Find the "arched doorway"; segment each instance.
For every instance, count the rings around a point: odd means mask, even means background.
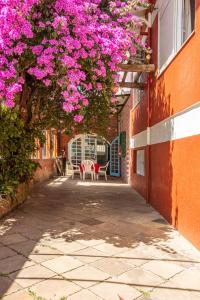
[[[109,159],[110,144],[105,139],[94,134],[82,134],[74,137],[68,144],[69,161],[73,164],[78,165],[84,160],[86,159],[90,159],[100,164],[102,164],[106,163]]]

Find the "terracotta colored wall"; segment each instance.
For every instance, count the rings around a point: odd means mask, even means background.
[[[171,223],[187,238],[190,240],[200,249],[200,195],[199,181],[200,175],[200,137],[199,135],[171,142],[168,142],[151,146],[151,194],[150,203]]]
[[[146,91],[145,95],[141,100],[140,102],[131,113],[131,121],[132,135],[138,134],[140,132],[146,129],[147,127],[147,99],[148,101],[147,95],[147,91]]]
[[[200,190],[199,186],[200,170],[200,135],[197,135],[176,140],[157,144],[150,146],[150,180],[149,195],[150,204],[154,207],[189,240],[200,249]],[[195,32],[188,40],[162,74],[158,77],[157,72],[151,77],[150,86],[150,126],[151,126],[200,101],[200,86],[199,82],[200,74],[200,0],[197,1]],[[146,129],[147,123],[147,103],[144,99],[132,113],[132,136]],[[137,176],[134,172],[134,156],[135,150],[132,150],[131,169],[131,182],[134,188],[146,198],[147,193],[147,178],[141,176]],[[156,19],[153,26],[151,34],[151,44],[153,51],[152,61],[157,67],[158,29],[158,19]],[[148,158],[146,153],[146,160]]]
[[[195,32],[188,40],[160,77],[155,77],[151,90],[152,104],[151,111],[152,115],[151,120],[151,125],[152,125],[178,112],[200,100],[200,86],[199,82],[200,72],[200,18],[200,0],[196,1],[197,6],[196,13]],[[153,61],[157,66],[157,56],[156,52],[158,47],[157,31],[158,23],[156,20],[152,29],[152,36],[151,41],[154,53]]]
[[[41,181],[49,179],[52,175],[56,174],[56,168],[54,159],[45,159],[41,160],[41,159],[39,160],[34,160],[36,161],[40,164],[41,168],[38,168],[34,176],[34,181],[41,182]]]
[[[131,151],[130,169],[130,182],[132,187],[145,198],[146,198],[147,190],[146,180],[146,176],[143,176],[136,174],[136,162],[135,164],[136,158],[136,152],[137,150],[141,150],[145,149],[145,153],[146,152],[146,148],[144,147],[145,148],[140,148],[132,150]]]

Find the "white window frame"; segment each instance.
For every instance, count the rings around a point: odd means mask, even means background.
[[[145,177],[145,149],[139,149],[141,150],[136,150],[136,157],[135,164],[136,164],[135,168],[135,172],[137,175]],[[143,160],[142,162],[141,158],[142,156]]]
[[[193,34],[195,32],[195,28],[183,43],[182,38],[182,34],[183,26],[182,22],[183,6],[183,0],[161,0],[159,1],[158,2],[158,50],[158,76],[162,74],[162,73],[168,66],[174,58],[184,46]],[[173,52],[162,66],[160,66],[160,22],[163,12],[166,8],[170,1],[174,1],[175,5],[174,13],[173,17],[176,21],[174,22],[173,31]]]
[[[97,135],[95,134],[78,134],[80,135],[76,135],[73,139],[72,138],[68,144],[68,148],[69,160],[71,163],[71,158],[72,154],[71,150],[71,146],[74,141],[80,138],[81,140],[81,149],[82,147],[81,155],[82,153],[81,158],[82,162],[85,158],[85,139],[88,137],[92,137],[97,138]],[[95,161],[97,161],[97,139],[95,139],[95,153],[96,157]],[[110,144],[106,139],[102,138],[109,146]]]

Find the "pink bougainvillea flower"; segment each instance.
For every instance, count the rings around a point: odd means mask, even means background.
[[[22,91],[24,84],[28,78],[35,82],[35,86],[42,84],[48,93],[52,84],[58,89],[63,102],[63,109],[73,116],[75,109],[78,113],[73,117],[74,121],[80,123],[83,119],[81,113],[89,104],[90,94],[97,92],[101,95],[105,89],[105,82],[109,82],[110,90],[117,82],[118,65],[129,56],[135,56],[138,47],[145,47],[138,35],[129,25],[141,26],[141,22],[128,11],[127,6],[131,3],[125,0],[109,0],[107,9],[103,9],[102,0],[54,0],[45,2],[41,0],[0,0],[0,81],[1,103],[9,107],[13,107],[18,98],[15,96]],[[137,9],[139,4],[147,4],[148,0],[137,0],[133,7]],[[115,101],[110,97],[110,106]]]

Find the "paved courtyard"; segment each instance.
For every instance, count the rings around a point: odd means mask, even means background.
[[[200,300],[200,255],[197,250],[166,223],[159,214],[150,207],[128,186],[119,181],[99,182],[89,182],[73,181],[63,177],[36,186],[26,203],[13,212],[7,217],[0,221],[0,298],[7,300],[101,300],[131,300],[136,299],[143,300],[147,299],[160,300]]]

